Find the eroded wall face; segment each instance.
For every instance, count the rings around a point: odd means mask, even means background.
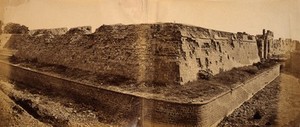
[[[240,67],[250,65],[260,61],[258,54],[258,49],[256,41],[254,37],[249,35],[242,35],[239,37],[232,33],[223,32],[215,31],[201,28],[181,27],[182,38],[182,42],[180,62],[180,75],[182,80],[181,84],[197,80],[199,71],[203,71],[214,75],[224,71],[227,71],[235,67]]]
[[[296,41],[289,39],[281,40],[283,39],[275,39],[274,41],[273,39],[273,44],[271,46],[270,50],[270,54],[275,57],[275,56],[282,55],[286,55],[290,52],[292,52],[296,50],[296,47],[297,41]]]

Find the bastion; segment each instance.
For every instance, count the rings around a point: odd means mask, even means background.
[[[221,72],[227,71],[235,67],[239,67],[251,65],[260,61],[259,52],[255,36],[244,33],[232,33],[208,29],[199,27],[180,24],[166,23],[159,23],[157,24],[117,25],[104,25],[98,28],[94,33],[76,34],[63,34],[60,32],[47,32],[38,36],[26,35],[25,34],[21,42],[7,44],[7,48],[19,50],[14,57],[26,60],[35,60],[41,63],[52,64],[94,72],[104,75],[108,75],[112,77],[134,80],[140,83],[167,84],[179,84],[183,85],[186,83],[197,80],[202,73],[206,74],[215,75]],[[73,29],[66,31],[63,29],[63,33],[72,33]],[[49,31],[59,31],[57,29]],[[90,29],[86,26],[85,30]],[[35,31],[36,34],[41,32]]]

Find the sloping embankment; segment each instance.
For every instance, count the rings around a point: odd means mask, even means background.
[[[162,122],[164,126],[170,125],[203,126],[216,126],[225,116],[230,114],[233,110],[237,108],[244,102],[253,96],[254,94],[276,78],[279,74],[279,65],[274,66],[269,69],[242,83],[235,84],[235,87],[205,101],[199,102],[188,102],[169,101],[158,98],[149,94],[131,93],[123,91],[114,87],[96,87],[92,84],[82,83],[79,81],[72,80],[55,75],[34,70],[3,62],[0,62],[0,66],[1,74],[13,80],[29,85],[28,86],[56,92],[64,96],[72,97],[85,103],[91,104],[95,106],[100,110],[106,111],[117,122],[118,118],[126,118],[133,122],[127,124],[140,124],[145,125],[150,122],[153,125],[160,125]]]

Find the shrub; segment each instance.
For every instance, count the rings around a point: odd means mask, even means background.
[[[27,26],[26,28],[26,26],[14,23],[9,23],[5,25],[4,29],[4,33],[13,34],[24,34],[28,33],[29,30]]]

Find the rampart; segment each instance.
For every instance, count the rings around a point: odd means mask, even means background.
[[[210,74],[214,75],[224,71],[227,71],[235,67],[247,66],[259,62],[264,59],[267,59],[274,54],[280,54],[293,48],[296,41],[290,40],[273,40],[273,32],[269,31],[265,32],[261,35],[255,36],[240,32],[236,33],[232,33],[185,25],[181,24],[165,23],[157,24],[118,25],[104,25],[98,28],[94,33],[90,33],[90,27],[85,27],[73,28],[68,31],[64,28],[60,29],[48,30],[53,32],[45,32],[45,30],[39,30],[26,35],[13,35],[7,42],[4,47],[18,50],[14,57],[23,60],[33,61],[45,64],[58,65],[66,67],[88,71],[94,73],[100,77],[103,76],[113,79],[121,79],[125,81],[130,80],[139,83],[166,84],[168,85],[177,84],[184,84],[198,79],[200,74]],[[286,44],[290,45],[284,48]],[[14,39],[14,36],[19,37]]]

